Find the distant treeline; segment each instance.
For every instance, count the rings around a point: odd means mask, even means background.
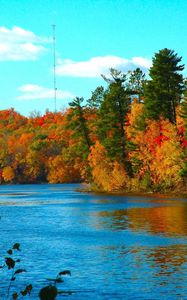
[[[174,51],[164,48],[154,55],[152,66],[149,71],[149,78],[138,68],[125,74],[112,68],[108,77],[102,76],[107,83],[107,88],[100,86],[93,91],[90,98],[86,101],[82,98],[76,98],[69,104],[69,108],[63,112],[52,112],[46,111],[45,115],[33,114],[27,118],[16,112],[12,109],[0,111],[0,183],[37,183],[41,182],[58,183],[80,182],[85,181],[91,183],[94,188],[106,191],[148,191],[187,190],[187,88],[186,81],[181,72],[185,68],[181,63],[181,59]]]

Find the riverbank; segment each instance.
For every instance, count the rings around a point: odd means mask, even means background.
[[[113,191],[105,191],[89,184],[83,184],[83,186],[82,188],[78,188],[77,191],[81,192],[92,193],[100,195],[106,194],[107,195],[111,195],[128,196],[132,196],[153,197],[157,197],[162,198],[173,197],[187,198],[187,189],[186,187],[174,190],[169,189],[164,191],[155,191],[151,190],[143,191],[127,191],[123,190]]]

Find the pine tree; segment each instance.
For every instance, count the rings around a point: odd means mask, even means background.
[[[74,137],[79,139],[82,143],[83,144],[87,154],[88,156],[89,149],[91,145],[91,143],[89,135],[89,129],[87,125],[86,119],[84,115],[84,107],[82,106],[82,102],[85,100],[82,98],[76,97],[73,101],[69,103],[69,106],[72,108],[71,113],[68,114],[68,119],[69,121],[68,128],[73,130],[74,132]]]
[[[182,58],[177,56],[177,54],[172,50],[165,48],[156,53],[153,59],[153,64],[149,72],[151,79],[146,83],[145,88],[145,109],[146,117],[150,118],[157,119],[161,116],[168,119],[172,123],[176,124],[176,106],[180,103],[182,95],[184,88],[184,80],[182,74],[178,73],[184,69],[184,65],[180,65]]]
[[[92,93],[91,97],[87,100],[87,104],[90,109],[98,109],[100,106],[102,102],[104,94],[104,88],[102,86],[98,86]]]
[[[125,123],[131,100],[129,95],[129,91],[125,87],[127,80],[126,75],[114,69],[110,69],[110,74],[112,79],[109,79],[104,76],[103,77],[109,84],[108,88],[105,92],[103,96],[103,100],[100,106],[98,113],[99,120],[97,124],[97,130],[99,137],[100,141],[106,149],[109,157],[113,160],[117,159],[117,160],[123,164],[125,169],[129,175],[132,175],[132,171],[131,166],[128,160],[127,145],[126,135],[125,130]]]
[[[136,68],[135,70],[127,72],[129,73],[129,90],[130,94],[138,96],[138,100],[140,103],[144,94],[144,89],[143,89],[145,82],[145,74],[140,68]]]
[[[79,169],[82,179],[83,177],[86,182],[86,180],[90,181],[91,175],[91,171],[88,162],[88,157],[90,150],[91,145],[90,132],[87,121],[86,112],[87,114],[87,107],[83,106],[84,98],[82,98],[76,97],[73,101],[69,103],[69,105],[71,109],[70,113],[67,116],[68,123],[66,128],[72,130],[71,139],[72,143],[73,141],[74,146],[72,146],[72,152],[76,158],[79,162]]]

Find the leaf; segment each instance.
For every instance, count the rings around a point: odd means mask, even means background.
[[[20,251],[20,244],[19,243],[15,243],[13,246],[13,249]]]
[[[21,292],[22,296],[26,296],[27,294],[27,290],[26,289],[22,291]]]
[[[58,276],[59,274],[59,276],[63,275],[67,275],[71,276],[71,272],[69,270],[66,270],[59,272]]]
[[[33,287],[32,286],[30,283],[29,285],[27,285],[25,289],[26,289],[28,294],[30,295],[31,292]]]
[[[30,295],[32,290],[32,285],[30,284],[28,285],[27,285],[23,291],[21,291],[22,296],[26,296],[27,294]]]
[[[24,272],[26,272],[26,270],[24,269],[17,269],[14,273],[14,275],[17,274]]]
[[[8,269],[13,269],[15,265],[15,260],[11,259],[13,258],[7,257],[5,259],[6,264],[8,267]]]
[[[12,249],[10,249],[6,252],[10,255],[12,255],[13,252]]]
[[[56,297],[58,293],[57,288],[54,286],[50,285],[48,286],[47,286],[41,289],[39,293],[39,298],[42,300],[55,300]]]
[[[12,299],[14,299],[14,300],[18,299],[18,292],[17,294],[16,292],[12,294]]]

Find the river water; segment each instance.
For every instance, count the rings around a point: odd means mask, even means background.
[[[73,184],[51,185],[18,185],[0,186],[0,254],[1,266],[3,262],[3,257],[7,256],[6,251],[16,242],[21,244],[21,251],[15,255],[22,260],[16,267],[27,269],[24,273],[18,274],[16,280],[12,282],[11,293],[22,288],[27,284],[32,283],[33,289],[30,299],[37,299],[39,289],[49,283],[47,279],[55,278],[58,273],[66,269],[71,271],[72,276],[66,276],[63,283],[58,284],[58,289],[66,293],[59,295],[57,299],[64,299],[65,295],[67,299],[105,299],[187,299],[187,199],[181,198],[155,197],[102,195],[77,192],[79,185]],[[6,300],[8,279],[11,274],[4,269],[0,269],[0,300]]]

